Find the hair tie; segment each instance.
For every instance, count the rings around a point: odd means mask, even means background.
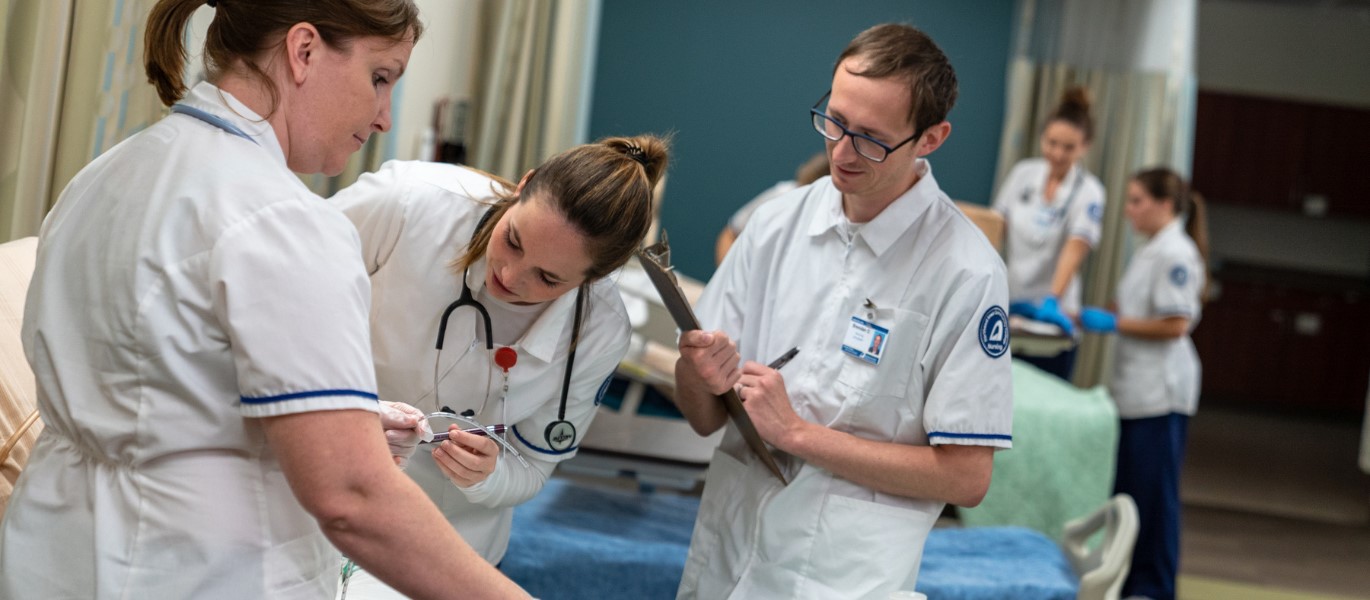
[[[639,163],[645,168],[648,166],[648,160],[644,150],[639,146],[635,144],[630,144],[626,146],[625,151],[628,156]]]
[[[217,6],[218,0],[207,0],[206,5],[212,8],[217,8]]]

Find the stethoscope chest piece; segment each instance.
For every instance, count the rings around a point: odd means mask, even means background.
[[[557,420],[549,424],[544,431],[545,440],[551,449],[559,452],[564,451],[571,447],[574,443],[576,438],[576,430],[574,426],[571,422],[564,420]]]

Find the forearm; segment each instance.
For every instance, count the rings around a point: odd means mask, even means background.
[[[1181,337],[1188,333],[1189,319],[1181,315],[1151,319],[1119,318],[1117,322],[1119,334],[1137,338],[1155,340],[1166,340]]]
[[[500,457],[495,469],[487,479],[467,488],[459,488],[470,502],[489,508],[499,508],[516,506],[529,500],[541,490],[555,468],[557,463],[537,459],[525,453],[526,467],[515,458],[506,453]]]
[[[708,390],[703,380],[699,378],[686,366],[678,360],[675,367],[676,383],[674,399],[676,405],[698,435],[709,436],[727,423],[727,413],[722,401]]]
[[[1051,284],[1051,294],[1058,297],[1064,294],[1070,283],[1091,251],[1091,247],[1084,239],[1077,237],[1071,237],[1067,241],[1058,260]]]
[[[420,488],[391,462],[376,416],[359,411],[327,411],[262,419],[267,441],[276,453],[292,491],[305,509],[318,520],[321,530],[336,547],[367,570],[406,595],[424,598],[528,598],[527,594],[489,565],[454,531]]]
[[[791,431],[779,445],[783,450],[843,478],[883,493],[914,498],[936,500],[967,507],[978,505],[988,488],[993,464],[994,449],[990,447],[946,445],[934,446],[918,446],[869,440],[811,423]]]

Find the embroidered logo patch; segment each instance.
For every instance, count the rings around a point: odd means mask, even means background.
[[[1004,355],[1009,349],[1009,333],[1006,313],[1000,306],[993,306],[986,310],[979,324],[978,338],[981,345],[986,354],[992,358],[997,358]]]
[[[1090,205],[1089,206],[1087,211],[1089,217],[1096,223],[1102,221],[1104,214],[1104,208],[1102,203],[1095,203]]]
[[[1184,266],[1180,265],[1175,265],[1170,271],[1169,276],[1171,281],[1175,286],[1180,287],[1184,286],[1188,279],[1188,273]]]

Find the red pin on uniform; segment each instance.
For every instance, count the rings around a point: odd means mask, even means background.
[[[494,359],[497,366],[507,373],[517,362],[517,352],[511,347],[506,346],[496,350]]]

